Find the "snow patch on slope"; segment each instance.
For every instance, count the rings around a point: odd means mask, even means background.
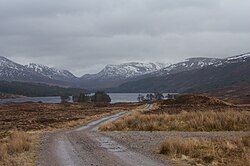
[[[27,68],[33,70],[35,72],[47,77],[54,79],[72,79],[76,78],[73,74],[66,70],[62,70],[51,67],[46,66],[44,65],[32,63],[28,64],[30,65],[26,65]]]
[[[132,78],[138,76],[139,76],[153,72],[161,69],[169,65],[170,64],[158,63],[144,63],[133,62],[129,63],[125,63],[117,65],[108,65],[101,71],[99,73],[90,75],[91,74],[85,75],[81,78],[86,79],[95,79],[100,78],[107,79],[111,78],[120,79]]]

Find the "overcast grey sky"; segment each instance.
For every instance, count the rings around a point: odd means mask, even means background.
[[[250,51],[250,0],[0,0],[0,55],[4,56],[20,63],[26,64],[29,62],[33,62],[61,68],[67,69],[78,75],[82,75],[86,73],[93,73],[98,71],[107,64],[113,64],[134,61],[147,62],[151,61],[166,62],[176,62],[189,57],[225,57]]]

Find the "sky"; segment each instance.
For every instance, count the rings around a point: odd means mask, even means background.
[[[216,57],[221,58],[248,52],[250,51],[250,0],[139,0],[0,0],[0,55],[22,64],[27,64],[32,62],[69,70],[74,74],[78,76],[88,73],[95,73],[102,69],[106,64],[116,64],[135,61],[142,62],[157,62],[174,63],[190,57]]]

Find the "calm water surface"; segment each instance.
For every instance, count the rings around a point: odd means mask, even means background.
[[[0,103],[10,103],[14,102],[14,103],[31,102],[35,102],[52,103],[60,103],[61,101],[60,97],[59,96],[56,96],[52,97],[29,97],[25,98],[9,99],[0,99]],[[111,99],[111,103],[124,102],[137,102],[137,98],[139,94],[146,96],[146,93],[107,93],[110,95]],[[167,93],[163,95],[167,95]]]

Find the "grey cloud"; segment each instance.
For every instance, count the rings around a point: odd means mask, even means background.
[[[198,56],[219,57],[223,57],[248,51],[250,40],[250,22],[248,21],[250,14],[248,8],[250,5],[250,0],[243,0],[239,1],[231,0],[138,0],[111,0],[107,1],[97,0],[55,0],[51,1],[45,0],[0,0],[0,54],[23,63],[34,62],[62,68],[68,69],[79,75],[89,72],[96,72],[107,64],[131,61],[158,61],[175,62],[190,57]]]

